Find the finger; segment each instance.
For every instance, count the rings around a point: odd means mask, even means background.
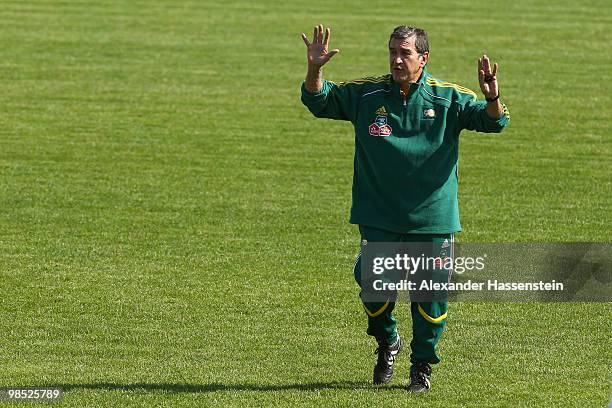
[[[478,59],[478,69],[479,71],[482,70],[482,57]]]
[[[316,26],[315,25],[314,30],[312,33],[312,42],[315,43],[317,42],[317,31],[319,28],[320,27]]]
[[[496,78],[498,70],[498,63],[495,63],[493,68],[493,72],[492,74],[494,78]]]
[[[323,42],[323,34],[324,30],[323,29],[323,25],[320,24],[318,27],[317,34],[317,42],[322,44]]]
[[[324,63],[327,63],[332,57],[336,55],[339,51],[338,49],[335,49],[325,54],[324,59]]]
[[[483,70],[481,68],[478,73],[479,81],[480,83],[484,82],[485,74]]]
[[[325,33],[324,42],[325,48],[328,48],[330,39],[331,32],[330,28],[326,28]]]
[[[490,69],[490,65],[489,58],[485,55],[483,55],[483,67],[482,69],[484,70],[485,74],[486,75],[491,73]]]
[[[307,38],[307,36],[303,33],[302,32],[301,36],[303,40],[307,47],[311,44]]]

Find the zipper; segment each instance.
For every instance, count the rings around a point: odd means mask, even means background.
[[[400,94],[403,100],[403,107],[404,107],[402,111],[402,126],[405,130],[406,129],[408,125],[408,115],[407,104],[408,94],[404,92],[404,91],[400,89]]]
[[[404,91],[400,89],[400,94],[403,100],[403,106],[407,106],[407,95]]]

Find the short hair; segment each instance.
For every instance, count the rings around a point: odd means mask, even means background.
[[[389,43],[393,39],[403,39],[412,37],[416,37],[415,40],[415,45],[416,51],[420,54],[422,54],[429,51],[428,37],[426,31],[420,28],[412,27],[404,25],[396,27],[390,36]]]

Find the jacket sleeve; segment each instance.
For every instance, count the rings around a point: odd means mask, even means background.
[[[333,82],[324,80],[322,88],[318,93],[311,93],[307,91],[303,82],[301,89],[301,101],[315,117],[350,121],[354,123],[357,113],[357,107],[360,96],[359,93],[359,88],[356,84],[348,83],[343,83],[339,85]]]
[[[459,101],[460,106],[459,117],[462,129],[473,130],[478,132],[493,133],[500,133],[509,124],[510,115],[506,105],[502,104],[503,112],[501,117],[497,119],[490,118],[486,111],[486,101],[477,101],[473,95],[465,95],[464,99]]]

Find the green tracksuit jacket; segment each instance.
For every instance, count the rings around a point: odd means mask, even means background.
[[[419,82],[411,84],[407,100],[401,96],[399,84],[394,83],[390,74],[379,77],[370,77],[338,84],[324,80],[322,91],[310,94],[302,84],[302,101],[316,117],[351,121],[355,130],[355,158],[350,222],[400,233],[432,234],[453,233],[461,230],[457,199],[459,134],[464,129],[486,132],[501,132],[508,123],[510,117],[506,106],[501,118],[494,120],[485,113],[486,101],[477,101],[474,92],[460,86],[435,79],[424,69]]]

